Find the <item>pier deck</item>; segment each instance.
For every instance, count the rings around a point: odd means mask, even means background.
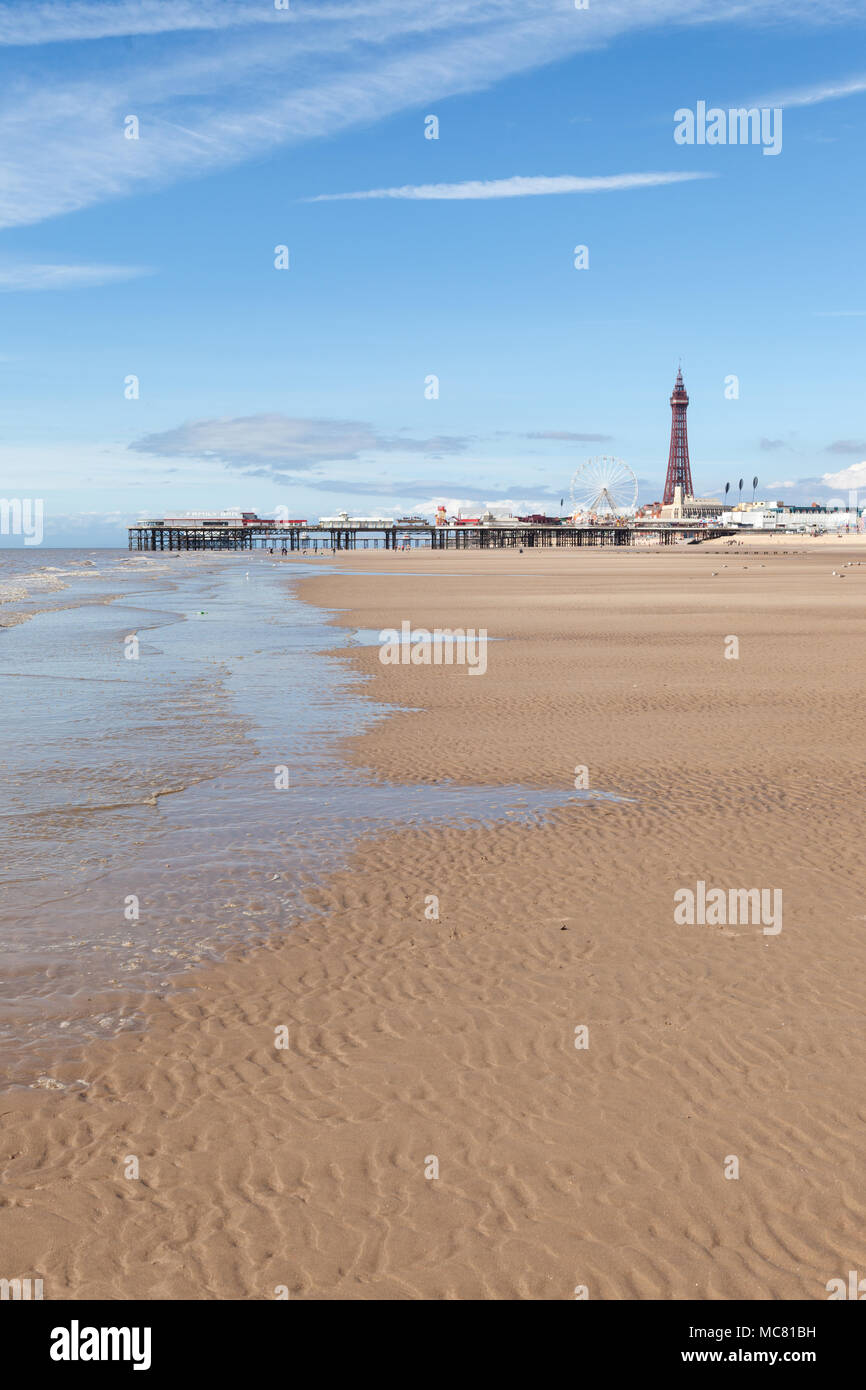
[[[394,550],[403,548],[464,549],[600,546],[632,546],[637,538],[656,537],[658,544],[668,545],[684,539],[715,540],[735,533],[730,529],[717,526],[704,527],[689,523],[664,526],[548,526],[541,524],[455,526],[451,525],[372,526],[288,525],[273,523],[219,526],[167,526],[158,522],[143,522],[128,526],[129,550],[165,552],[195,550],[263,550],[285,554],[309,549],[348,550],[375,548]]]

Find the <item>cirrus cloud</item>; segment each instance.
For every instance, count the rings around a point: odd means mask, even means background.
[[[520,437],[531,440],[550,440],[560,442],[605,442],[611,440],[613,436],[600,433],[578,433],[569,431],[543,430],[541,431],[532,431],[524,434]]]
[[[44,264],[22,264],[15,265],[0,265],[0,292],[79,288],[88,288],[128,280],[153,273],[150,267],[135,266]]]
[[[226,28],[283,20],[283,15],[273,6],[253,6],[238,0],[217,0],[205,5],[192,0],[138,0],[134,5],[125,0],[120,3],[93,3],[86,0],[66,0],[65,4],[0,4],[0,46],[39,46],[47,43],[74,42],[136,35],[140,36]]]
[[[790,90],[780,95],[760,98],[756,104],[788,108],[807,107],[866,93],[866,75],[859,74],[852,77],[837,79],[794,90]]]
[[[403,186],[362,191],[319,195],[303,200],[310,202],[381,199],[426,200],[478,200],[574,193],[589,193],[631,190],[639,188],[654,187],[715,178],[715,174],[708,172],[666,172],[662,173],[633,173],[604,176],[517,176],[501,179]]]
[[[822,0],[819,5],[780,0],[612,0],[578,13],[563,0],[551,6],[550,0],[367,0],[358,4],[292,2],[290,11],[274,11],[272,0],[246,4],[215,0],[205,5],[175,0],[88,4],[71,4],[34,7],[0,4],[0,45],[30,44],[27,64],[0,68],[1,227],[20,226],[263,158],[271,150],[335,135],[440,101],[469,94],[653,26],[798,21],[800,13],[818,25],[845,12],[848,0]],[[474,194],[459,185],[436,186],[436,197],[497,197],[646,185],[646,180],[672,182],[668,175],[617,175],[556,187],[557,179],[477,181]],[[142,34],[141,46],[110,61],[103,46],[123,34]],[[129,112],[141,118],[142,139],[124,139],[124,119]],[[59,70],[54,49],[59,41],[74,41],[74,55]],[[420,197],[416,191],[373,190],[371,196]]]

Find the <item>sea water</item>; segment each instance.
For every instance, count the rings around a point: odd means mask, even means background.
[[[264,555],[185,553],[166,556],[114,551],[0,551],[0,678],[3,796],[0,812],[0,1055],[12,1084],[30,1085],[68,1046],[140,1026],[139,1009],[144,993],[172,988],[181,969],[285,931],[311,912],[309,888],[347,863],[361,837],[410,826],[536,818],[602,793],[465,786],[457,778],[432,785],[385,784],[340,758],[340,740],[388,717],[388,707],[358,696],[358,675],[337,654],[377,635],[328,623],[329,613],[295,597],[297,580],[323,571],[322,563],[284,565]]]

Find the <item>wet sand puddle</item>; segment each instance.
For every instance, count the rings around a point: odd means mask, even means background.
[[[71,1043],[136,1027],[142,991],[167,989],[180,969],[284,930],[311,911],[307,890],[345,863],[361,836],[408,826],[537,819],[549,812],[605,793],[460,786],[453,782],[401,786],[372,782],[338,758],[338,740],[388,716],[388,708],[358,697],[356,676],[328,652],[379,639],[377,633],[328,626],[327,614],[292,597],[293,583],[322,566],[293,566],[291,575],[262,556],[99,557],[99,576],[69,566],[73,576],[48,610],[35,612],[0,636],[0,677],[5,735],[1,928],[5,963],[0,982],[0,1047],[11,1083],[29,1085]]]

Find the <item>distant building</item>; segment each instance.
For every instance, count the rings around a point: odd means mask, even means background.
[[[680,485],[675,485],[673,499],[670,504],[663,504],[659,509],[658,514],[660,521],[676,522],[706,520],[720,520],[724,510],[723,504],[717,499],[684,495]]]
[[[808,532],[814,530],[821,532],[833,530],[858,530],[861,519],[856,509],[846,510],[831,510],[815,505],[808,509],[792,507],[780,502],[757,502],[737,505],[723,513],[722,520],[725,525],[750,530],[776,530]]]
[[[166,515],[161,524],[169,528],[190,529],[204,529],[216,527],[238,527],[259,522],[256,512],[246,512],[235,509],[226,509],[221,511],[195,511],[174,515]]]
[[[369,527],[379,529],[398,526],[397,521],[392,517],[388,518],[372,516],[360,517],[351,517],[345,510],[333,517],[322,517],[318,520],[320,525],[333,528],[362,529]]]

